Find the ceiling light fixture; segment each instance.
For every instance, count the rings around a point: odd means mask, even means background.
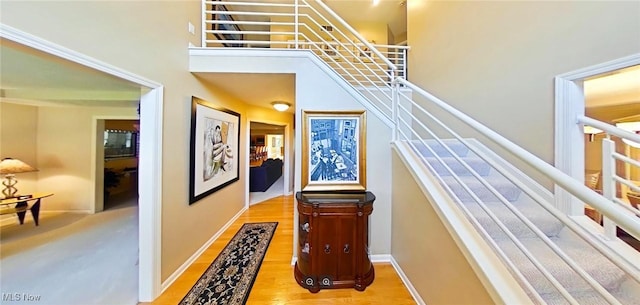
[[[271,103],[274,109],[275,109],[282,112],[287,110],[291,105],[290,103],[280,101],[276,101]]]
[[[640,135],[640,122],[623,122],[621,123],[617,123],[616,126],[617,127],[630,132]],[[640,143],[636,142],[626,139],[622,139],[624,143],[636,148],[640,148]]]
[[[380,0],[373,0],[373,5],[376,6],[380,3]]]

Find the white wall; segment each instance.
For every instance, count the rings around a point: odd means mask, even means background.
[[[247,73],[296,73],[295,89],[296,95],[295,105],[296,109],[295,120],[295,176],[294,189],[298,192],[301,188],[301,158],[302,110],[323,110],[328,111],[351,110],[367,109],[323,70],[324,64],[305,51],[281,51],[239,50],[231,52],[225,51],[208,50],[200,53],[194,51],[190,63],[191,71],[222,73],[226,72]],[[377,198],[374,204],[374,211],[371,217],[371,238],[370,249],[372,254],[390,254],[391,176],[390,152],[391,129],[369,109],[367,113],[366,146],[366,157],[367,189],[373,192]],[[204,54],[216,54],[216,56],[208,56]],[[298,232],[294,229],[294,236]],[[298,222],[295,216],[294,221]]]

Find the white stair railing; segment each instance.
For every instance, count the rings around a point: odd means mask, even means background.
[[[617,152],[615,148],[617,144],[612,140],[612,136],[618,138],[624,141],[629,141],[640,145],[640,135],[621,129],[609,124],[584,116],[579,116],[578,121],[582,125],[592,127],[604,133],[605,137],[602,142],[602,195],[611,202],[609,204],[623,208],[630,214],[634,216],[640,217],[640,210],[629,203],[622,198],[617,196],[617,186],[626,187],[633,192],[640,193],[640,186],[636,185],[627,177],[622,177],[617,174],[615,163],[619,161],[632,167],[640,168],[640,162]],[[602,222],[607,237],[612,238],[616,238],[618,223],[609,217],[603,217]],[[640,239],[636,235],[635,239]]]
[[[393,134],[395,140],[411,142],[426,136],[441,142],[437,135],[442,129],[464,143],[461,136],[423,108],[424,103],[430,103],[463,122],[533,167],[570,193],[596,209],[618,226],[640,240],[640,219],[618,204],[590,190],[582,182],[574,179],[434,96],[406,80],[406,47],[371,44],[319,0],[283,0],[257,1],[253,0],[219,1],[204,0],[203,5],[203,47],[267,48],[276,49],[300,49],[312,52],[322,59],[346,81],[352,85],[379,110],[395,123]],[[640,283],[640,269],[603,241],[584,229],[582,225],[559,210],[508,172],[499,172],[519,187],[536,202],[635,281]],[[521,212],[511,207],[501,193],[464,162],[461,162],[484,186],[506,206],[579,276],[607,301],[613,304],[619,304],[617,299],[548,238]],[[486,212],[568,302],[576,304],[576,300],[563,286],[511,232],[507,226],[494,214],[486,206],[452,170],[441,158],[441,164]],[[426,98],[425,102],[417,103],[399,90],[401,85]],[[516,266],[493,242],[487,239],[489,243],[495,245],[498,253],[510,267]],[[530,291],[532,286],[519,271],[513,271]],[[611,180],[628,185],[631,190],[639,190],[616,176],[612,175]],[[612,159],[624,160],[638,166],[623,156],[610,153]],[[531,296],[539,302],[543,299],[533,290]],[[619,136],[619,129],[612,127],[611,134]],[[439,132],[433,132],[429,124],[436,124]],[[637,140],[637,136],[621,133],[626,137]],[[600,124],[581,119],[583,123]],[[483,231],[476,221],[476,226]],[[418,140],[424,145],[424,140]]]
[[[530,220],[503,196],[500,192],[448,147],[442,138],[442,131],[466,145],[465,139],[410,97],[400,92],[398,102],[394,104],[397,119],[398,140],[408,143],[414,150],[418,150],[416,143],[422,144],[439,163],[480,207],[551,284],[570,304],[578,304],[574,296],[563,287],[529,249],[527,249],[502,221],[470,188],[436,153],[423,139],[427,138],[435,141],[457,161],[540,239],[560,259],[610,304],[621,304],[618,300],[548,237]],[[633,217],[621,207],[613,206],[610,201],[530,153],[434,96],[406,80],[397,79],[415,94],[424,97],[428,103],[433,104],[471,127],[550,178],[575,196],[596,207],[636,238],[640,235],[640,218]],[[588,231],[579,223],[559,210],[551,203],[507,171],[493,167],[574,233],[590,245],[636,282],[640,284],[640,267],[633,264],[627,258],[611,248],[609,244]],[[493,245],[498,255],[510,266],[516,265],[509,256],[501,250],[472,216],[471,212],[462,204],[458,205],[466,213],[488,242]],[[514,270],[514,275],[522,281],[529,282],[520,272]],[[420,156],[431,172],[436,172],[425,157]],[[530,290],[530,294],[537,301],[540,297],[536,291]],[[473,146],[466,146],[480,157],[482,154]],[[443,181],[442,186],[453,195],[453,190]],[[525,288],[530,289],[532,284],[524,284]],[[485,159],[489,164],[493,161]]]
[[[229,1],[205,1],[203,1],[202,47],[216,47],[291,49],[304,49],[315,53],[345,80],[351,84],[379,110],[389,118],[393,117],[392,110],[393,96],[392,92],[396,86],[392,84],[392,80],[397,77],[406,78],[406,58],[408,46],[374,44],[363,37],[322,2],[318,0],[275,0],[267,2],[243,0]]]

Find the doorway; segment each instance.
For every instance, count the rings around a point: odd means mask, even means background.
[[[146,131],[140,134],[140,156],[145,156],[139,160],[139,171],[141,176],[151,178],[140,181],[139,190],[140,198],[138,228],[139,239],[138,248],[138,279],[134,279],[138,284],[138,301],[151,301],[160,293],[161,287],[160,264],[160,239],[161,225],[160,221],[162,201],[162,162],[161,158],[162,146],[162,118],[163,86],[160,84],[84,55],[8,26],[3,26],[0,32],[4,47],[9,43],[19,45],[18,49],[27,51],[15,53],[28,55],[34,53],[43,54],[47,57],[56,58],[52,61],[42,61],[42,63],[58,63],[64,61],[82,68],[81,70],[94,75],[108,75],[107,79],[113,84],[114,78],[132,85],[136,89],[140,102],[140,118],[141,130]],[[94,149],[90,158],[92,159],[89,177],[97,177],[95,163],[96,153]],[[98,192],[97,182],[87,184],[89,193],[102,197],[102,192]],[[56,69],[47,69],[59,73],[65,70],[63,66]],[[7,80],[11,77],[11,73],[3,73],[3,80]],[[97,138],[94,136],[91,147],[95,147]],[[21,66],[20,72],[25,74],[25,67]],[[42,70],[42,65],[32,65]],[[34,76],[45,75],[35,72]],[[47,82],[56,79],[48,77]],[[57,90],[68,94],[67,90]],[[36,89],[42,89],[37,86],[32,87]],[[102,178],[98,183],[102,186]],[[31,81],[31,86],[36,83]]]
[[[249,124],[249,193],[248,197],[249,205],[257,204],[268,199],[284,195],[288,193],[286,186],[289,180],[287,179],[289,174],[286,165],[291,157],[286,154],[286,125],[279,125],[275,123],[256,122],[252,121]]]
[[[577,123],[577,119],[584,116],[586,107],[584,85],[588,79],[607,74],[612,74],[616,71],[634,66],[640,65],[640,54],[636,54],[560,75],[555,78],[556,101],[555,106],[555,148],[554,158],[556,167],[563,172],[579,181],[585,181],[585,144],[590,138],[586,137],[582,125]],[[560,187],[556,186],[554,191],[555,195],[555,205],[570,216],[584,215],[584,204]]]
[[[103,164],[103,170],[95,171],[98,175],[102,174],[103,178],[104,210],[134,206],[138,206],[138,172],[139,150],[139,120],[117,119],[104,120],[104,127],[96,131],[103,136],[102,146],[97,147],[97,149],[102,149],[104,157],[100,160]]]

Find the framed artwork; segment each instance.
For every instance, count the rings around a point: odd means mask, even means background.
[[[213,14],[212,19],[220,23],[212,23],[212,30],[217,31],[241,31],[240,27],[236,24],[232,23],[224,23],[227,22],[233,22],[235,21],[232,15],[228,14],[220,13],[222,14]],[[243,34],[239,33],[215,33],[215,36],[220,40],[225,40],[234,41],[243,40]],[[224,12],[228,11],[225,5],[219,4],[212,4],[212,10],[220,12]],[[241,43],[221,43],[226,47],[241,47],[244,45]]]
[[[303,111],[302,150],[302,191],[326,191],[330,190],[351,191],[366,191],[366,160],[365,156],[366,146],[365,132],[366,128],[366,114],[364,110],[352,111],[327,112],[323,111]]]
[[[190,165],[190,176],[189,205],[221,189],[234,182],[239,180],[239,163],[238,159],[240,135],[240,114],[227,109],[218,108],[196,97],[192,97],[191,122]]]

